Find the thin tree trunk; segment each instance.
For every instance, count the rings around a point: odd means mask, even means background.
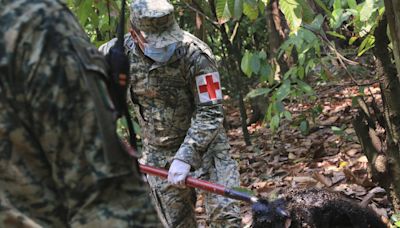
[[[278,0],[271,0],[267,6],[265,10],[266,14],[266,18],[268,33],[268,51],[271,60],[276,61],[279,65],[282,75],[289,70],[288,64],[285,60],[283,55],[277,59],[278,49],[286,38],[284,23],[281,19],[281,12],[280,12]]]
[[[377,73],[379,78],[383,79],[382,90],[382,96],[384,105],[386,138],[386,154],[388,158],[388,176],[384,178],[390,179],[390,186],[385,186],[396,212],[400,211],[400,152],[399,148],[400,134],[400,104],[399,100],[400,94],[400,83],[395,66],[391,62],[390,54],[388,50],[389,40],[387,36],[387,25],[392,23],[384,17],[379,24],[375,31],[375,42],[374,55],[377,57],[376,62]],[[394,36],[393,39],[397,39]]]
[[[389,24],[390,32],[393,43],[393,47],[395,60],[396,64],[397,72],[400,72],[400,1],[398,0],[384,0],[385,8],[386,13]]]

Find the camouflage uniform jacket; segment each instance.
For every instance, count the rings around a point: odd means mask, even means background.
[[[226,152],[229,146],[223,125],[223,111],[221,100],[215,103],[200,103],[196,83],[196,76],[217,72],[216,62],[209,47],[203,42],[188,32],[184,32],[183,40],[178,44],[175,53],[168,62],[163,64],[155,62],[144,56],[129,34],[125,36],[125,47],[130,60],[130,68],[131,76],[130,81],[132,100],[134,104],[137,118],[141,127],[144,148],[142,162],[163,167],[167,162],[171,162],[172,158],[178,159],[186,162],[194,168],[200,167],[202,155],[207,151],[212,151],[212,153]],[[114,44],[114,39],[99,49],[105,53]],[[220,154],[216,156],[228,156],[225,154]]]
[[[23,213],[38,220],[40,224],[56,227],[63,227],[78,210],[93,201],[90,194],[97,190],[102,181],[128,174],[137,175],[137,185],[142,184],[138,174],[132,167],[132,161],[119,144],[117,136],[111,129],[116,129],[112,115],[112,105],[108,102],[102,77],[106,75],[107,69],[104,58],[89,41],[85,33],[64,3],[54,0],[0,0],[0,198],[0,211],[9,208],[16,208]]]
[[[220,149],[214,153],[217,153],[228,147],[227,139],[222,125],[224,116],[221,103],[200,104],[195,77],[201,75],[217,72],[217,67],[210,49],[201,40],[186,32],[182,41],[178,46],[174,56],[165,64],[155,63],[145,57],[135,49],[131,48],[130,56],[132,77],[131,78],[131,92],[139,105],[137,115],[143,130],[144,144],[158,149],[159,153],[144,154],[146,162],[151,163],[155,161],[162,163],[169,160],[172,156],[189,164],[194,168],[201,166],[201,156],[208,150]]]

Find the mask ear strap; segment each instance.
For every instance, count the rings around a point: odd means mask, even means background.
[[[137,29],[133,28],[132,27],[129,31],[131,35],[132,38],[137,45],[138,43],[138,45],[143,52],[144,52],[146,42],[144,41],[144,37],[142,35]]]

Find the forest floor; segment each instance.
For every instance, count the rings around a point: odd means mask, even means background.
[[[381,216],[384,221],[389,222],[392,212],[385,191],[371,180],[368,170],[368,161],[363,152],[352,125],[352,121],[357,111],[352,105],[352,98],[364,92],[364,97],[369,103],[373,99],[381,105],[380,89],[378,83],[374,81],[373,72],[368,72],[369,76],[359,72],[358,78],[348,77],[337,78],[321,85],[313,85],[316,91],[317,99],[312,101],[295,101],[286,104],[286,109],[290,111],[293,117],[292,121],[282,121],[280,128],[273,134],[265,123],[258,122],[247,127],[251,137],[252,146],[246,146],[242,136],[242,131],[240,125],[239,111],[232,100],[228,98],[225,103],[227,121],[229,126],[228,133],[232,149],[231,154],[239,163],[241,178],[241,187],[253,191],[257,196],[264,197],[281,189],[291,187],[312,187],[328,189],[342,193],[352,199],[370,207]],[[322,110],[314,119],[310,119],[309,133],[305,135],[293,124],[301,118],[305,111],[310,110],[319,105]],[[250,204],[241,203],[243,227],[249,227],[252,221]],[[205,227],[205,220],[204,205],[200,196],[196,210],[200,227]],[[362,89],[355,84],[356,80],[358,85],[365,84]]]

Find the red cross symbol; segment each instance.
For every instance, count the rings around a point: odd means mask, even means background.
[[[199,86],[199,91],[200,93],[204,93],[207,92],[209,96],[210,99],[213,100],[217,98],[216,91],[216,90],[220,89],[220,87],[219,82],[214,82],[212,76],[213,75],[205,75],[206,83],[207,84]]]

